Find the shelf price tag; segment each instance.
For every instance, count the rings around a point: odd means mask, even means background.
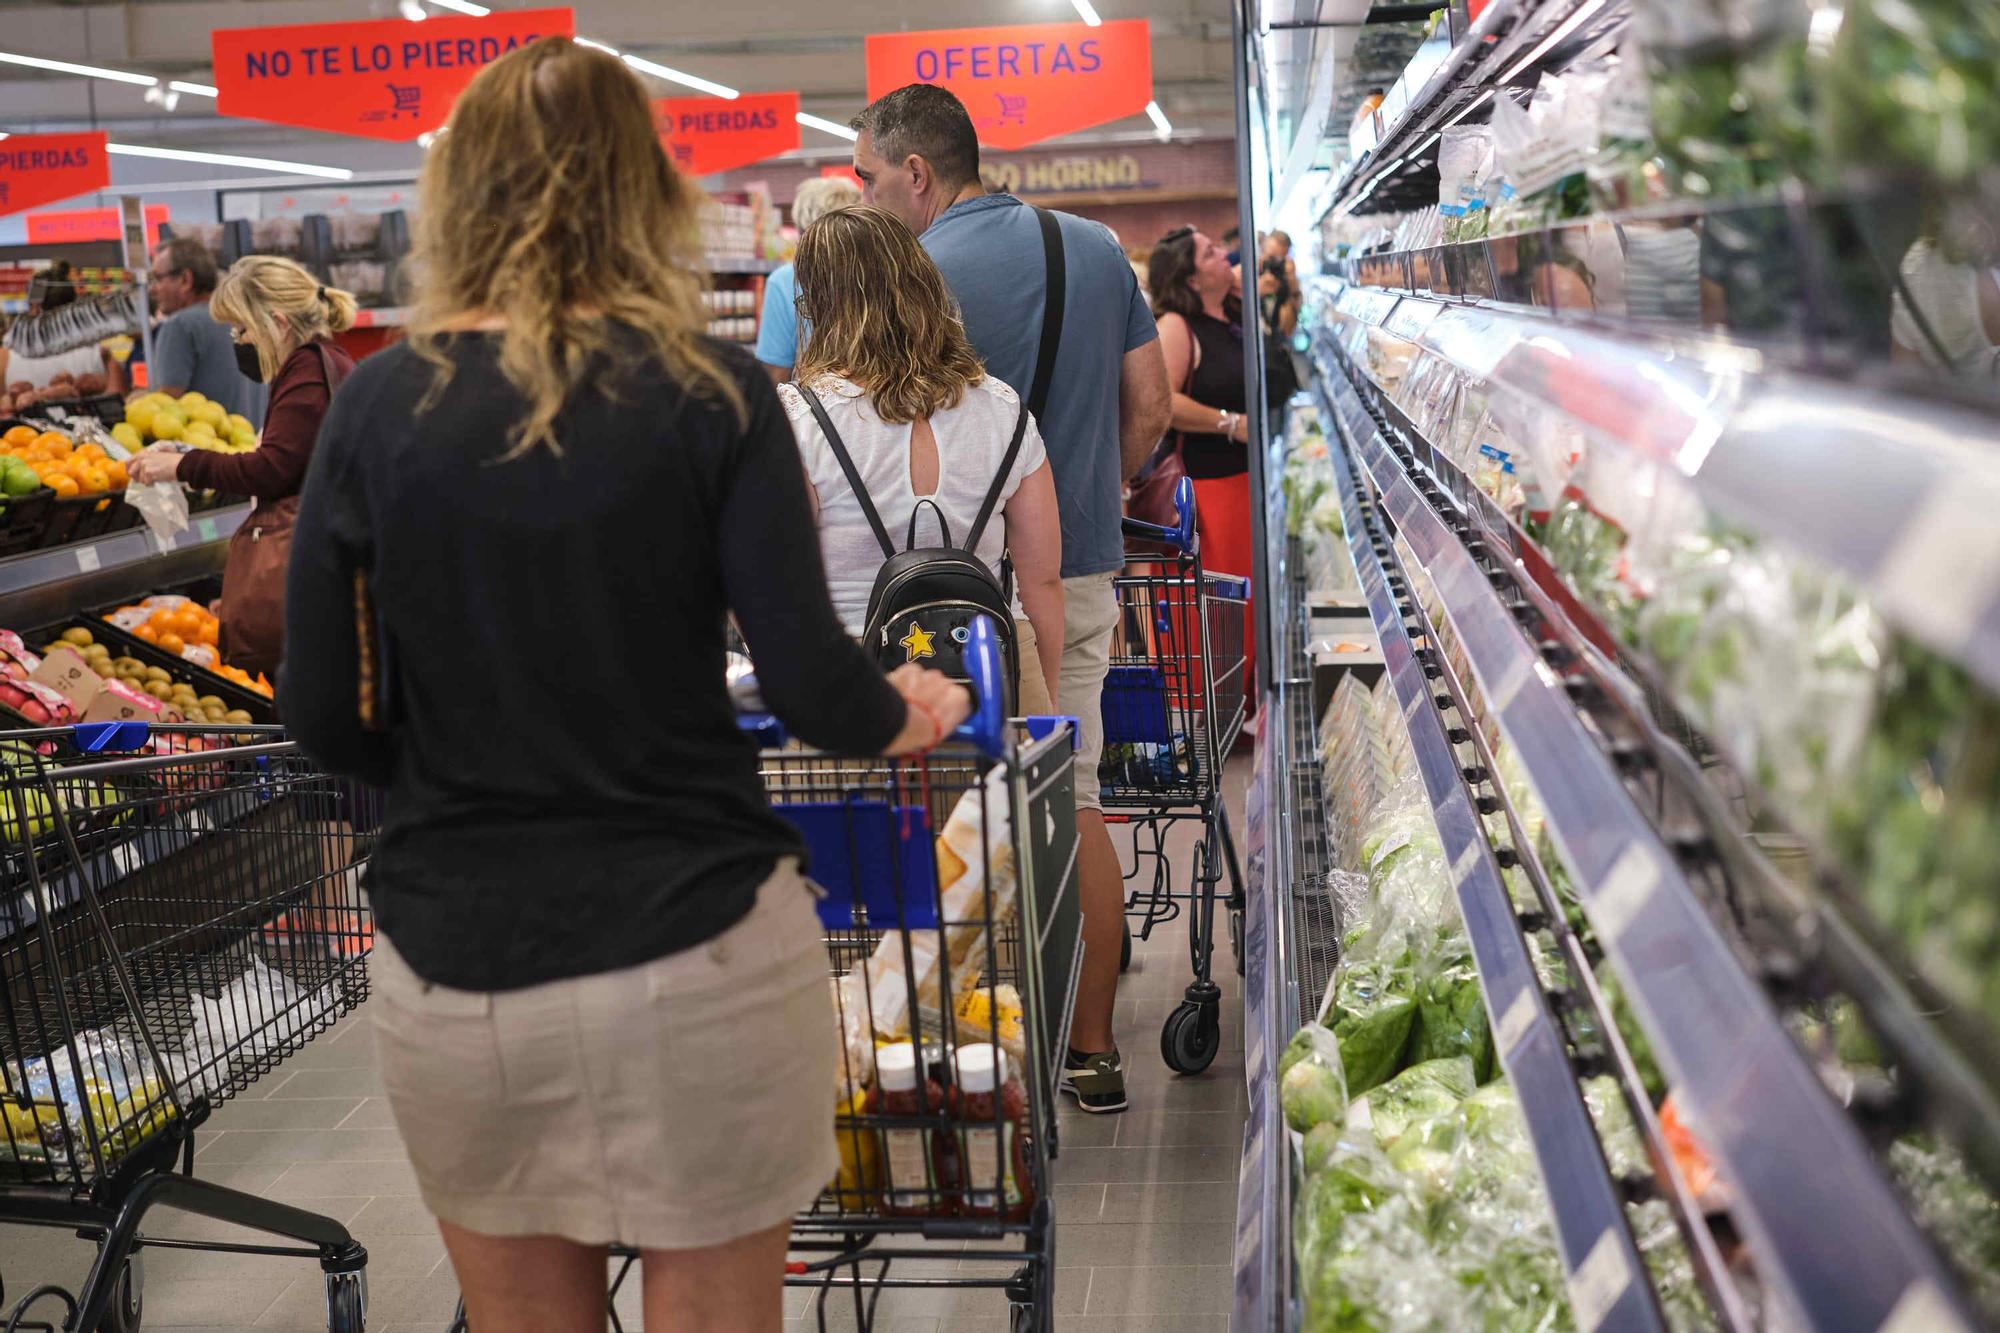
[[[1607,940],[1614,940],[1621,936],[1649,899],[1661,880],[1660,870],[1640,847],[1628,847],[1613,865],[1596,894],[1589,902],[1589,915],[1599,931]]]
[[[75,556],[76,562],[79,572],[86,573],[97,570],[101,564],[101,557],[95,546],[84,546],[77,549]]]
[[[1615,1229],[1606,1229],[1584,1260],[1569,1277],[1572,1311],[1578,1329],[1585,1333],[1594,1333],[1631,1284],[1631,1271],[1617,1241]]]
[[[200,539],[203,543],[215,541],[217,537],[217,528],[214,518],[203,518],[197,522],[196,529]]]
[[[1511,1056],[1532,1026],[1536,1013],[1534,1002],[1529,990],[1523,987],[1502,1014],[1494,1030],[1495,1046],[1504,1061]]]

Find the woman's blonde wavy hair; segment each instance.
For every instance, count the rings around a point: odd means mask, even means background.
[[[434,406],[454,370],[446,350],[453,336],[484,320],[501,317],[499,368],[527,402],[527,414],[513,429],[509,458],[541,446],[559,450],[554,423],[577,387],[608,359],[614,372],[601,383],[611,388],[661,367],[694,397],[724,403],[740,422],[748,421],[743,391],[703,339],[701,193],[662,152],[646,90],[621,60],[553,36],[508,54],[484,68],[465,89],[424,162],[414,249],[418,283],[409,335],[414,350],[436,368],[436,377],[419,410]]]
[[[825,373],[843,376],[871,394],[876,413],[887,423],[913,422],[958,404],[965,389],[983,379],[983,365],[970,345],[943,276],[905,224],[887,212],[870,206],[830,211],[801,233],[795,260],[801,314],[812,326],[794,374],[802,385]]]
[[[308,270],[289,258],[251,254],[236,261],[217,284],[210,301],[210,312],[217,320],[243,330],[257,350],[265,381],[273,379],[290,351],[316,338],[327,337],[354,326],[358,302],[348,291],[324,286]]]

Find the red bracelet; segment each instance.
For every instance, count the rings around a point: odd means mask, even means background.
[[[945,739],[946,729],[937,715],[922,702],[914,698],[906,698],[906,706],[922,713],[932,724],[935,734],[932,740],[918,749],[917,753],[925,753],[934,748]]]

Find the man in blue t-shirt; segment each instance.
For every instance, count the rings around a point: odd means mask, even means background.
[[[147,297],[153,310],[166,316],[154,331],[148,375],[149,388],[177,398],[192,390],[223,406],[226,411],[244,416],[255,425],[261,423],[263,398],[261,386],[244,375],[238,365],[230,329],[212,316],[208,305],[218,279],[216,260],[197,238],[173,237],[152,253]]]
[[[755,351],[756,356],[774,382],[783,383],[791,378],[792,370],[809,334],[809,325],[797,312],[797,283],[793,263],[787,262],[774,271],[767,280]],[[836,177],[822,177],[807,180],[798,187],[792,206],[794,226],[801,235],[824,214],[861,203],[860,193],[849,180]]]
[[[1045,411],[1038,423],[1054,474],[1062,527],[1065,624],[1057,709],[1082,719],[1075,769],[1085,947],[1063,1084],[1087,1112],[1119,1111],[1126,1106],[1122,1064],[1112,1034],[1124,908],[1122,870],[1102,816],[1097,769],[1103,745],[1101,698],[1118,608],[1112,579],[1123,566],[1122,486],[1142,466],[1169,425],[1172,395],[1153,317],[1116,237],[1103,225],[1058,212],[1066,271],[1063,324]],[[1029,397],[1042,331],[1046,284],[1042,234],[1034,211],[1009,194],[987,194],[980,178],[977,136],[964,106],[944,88],[914,83],[879,98],[855,118],[854,165],[866,202],[897,215],[916,232],[958,300],[968,338],[992,375]],[[1056,628],[1032,626],[1035,636]]]

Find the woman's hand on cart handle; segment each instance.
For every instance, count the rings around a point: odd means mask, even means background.
[[[904,699],[907,706],[905,723],[885,753],[900,755],[931,749],[947,737],[970,715],[974,702],[971,693],[964,685],[931,669],[906,663],[888,674],[888,680]]]

